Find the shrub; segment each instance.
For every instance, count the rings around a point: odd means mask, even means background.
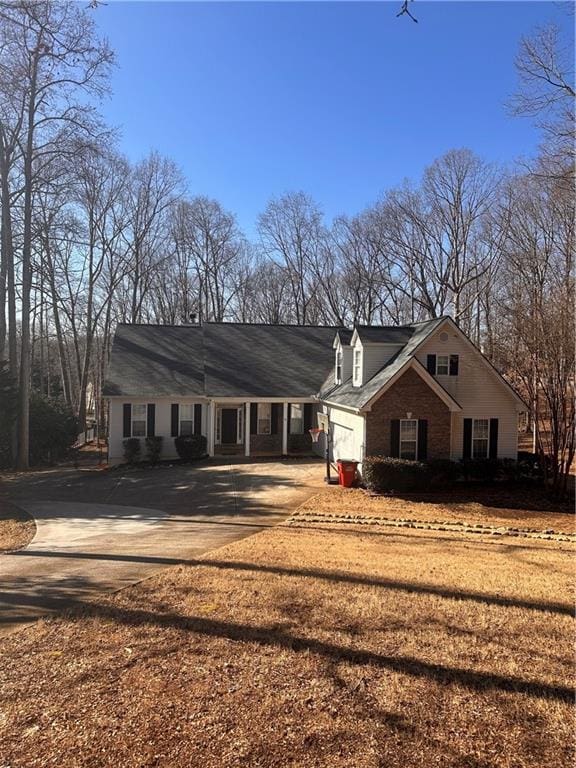
[[[366,485],[369,489],[379,492],[386,491],[407,491],[420,490],[428,484],[429,470],[425,463],[381,456],[366,457],[363,463],[363,478]]]
[[[448,459],[437,459],[428,461],[429,482],[431,487],[436,488],[441,488],[450,487],[454,485],[461,475],[461,469],[457,463]]]
[[[191,435],[187,436],[179,436],[175,438],[175,446],[179,457],[183,460],[188,461],[202,458],[207,455],[207,440],[205,436],[201,435]]]
[[[500,467],[500,462],[495,459],[464,459],[461,461],[462,473],[466,480],[477,480],[485,482],[493,482],[499,473]]]
[[[130,464],[135,464],[139,461],[141,452],[141,444],[139,438],[132,437],[124,440],[123,442],[124,450],[124,459]]]
[[[13,462],[11,441],[13,428],[15,423],[17,410],[17,386],[16,381],[9,370],[8,363],[4,361],[0,361],[0,468],[9,467]]]
[[[148,460],[153,464],[157,463],[160,457],[162,448],[162,436],[150,436],[146,437],[145,441],[147,456]]]
[[[53,463],[65,457],[77,439],[78,433],[77,421],[71,410],[64,401],[56,399],[50,399],[37,393],[32,393],[30,400],[29,435],[30,446],[29,450],[30,464],[35,465]]]

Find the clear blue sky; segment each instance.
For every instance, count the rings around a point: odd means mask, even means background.
[[[450,148],[468,146],[486,159],[505,163],[535,152],[539,136],[528,119],[508,117],[503,103],[516,87],[514,60],[520,37],[552,19],[564,27],[569,39],[573,20],[553,2],[414,2],[411,9],[420,23],[395,17],[400,2],[201,3],[123,2],[111,1],[94,12],[99,26],[117,54],[118,66],[112,78],[113,97],[102,106],[106,119],[121,128],[121,149],[135,161],[153,148],[173,158],[187,175],[190,193],[212,196],[237,215],[240,225],[252,235],[257,215],[271,195],[300,188],[319,201],[328,218],[343,212],[355,213],[406,177],[417,178],[428,164]]]

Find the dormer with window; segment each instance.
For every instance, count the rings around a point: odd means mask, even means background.
[[[353,386],[362,386],[363,382],[363,351],[361,345],[357,343],[353,350]]]
[[[349,344],[351,331],[340,331],[335,338],[333,345],[335,352],[334,375],[334,380],[335,384],[341,384],[348,380],[352,374],[352,349]]]

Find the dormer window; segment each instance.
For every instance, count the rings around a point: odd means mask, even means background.
[[[353,369],[353,379],[355,385],[361,385],[362,381],[362,352],[359,348],[354,350]]]
[[[335,376],[335,382],[338,384],[342,383],[342,350],[338,349],[336,353]]]

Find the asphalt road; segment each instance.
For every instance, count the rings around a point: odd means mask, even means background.
[[[69,468],[6,476],[0,487],[5,497],[31,514],[36,519],[37,533],[29,546],[17,552],[0,554],[0,635],[7,634],[34,620],[87,600],[96,595],[120,589],[171,565],[194,562],[199,555],[276,524],[322,485],[323,463],[315,460],[296,460],[280,462],[211,462],[194,466],[178,465],[102,472]]]

